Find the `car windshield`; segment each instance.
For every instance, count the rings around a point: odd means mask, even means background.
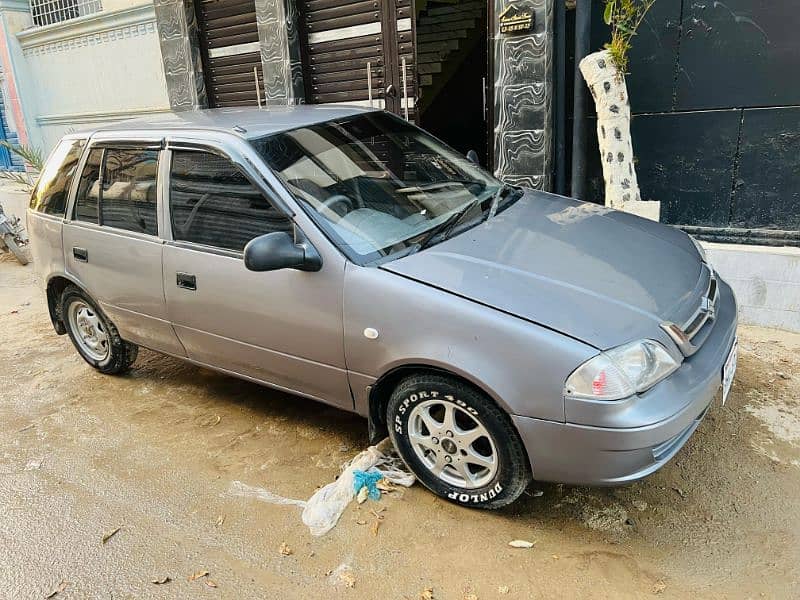
[[[463,212],[493,197],[502,184],[485,171],[423,131],[388,113],[375,112],[339,120],[320,123],[250,140],[260,155],[311,215],[346,254],[362,263],[379,259],[419,244],[428,234]]]

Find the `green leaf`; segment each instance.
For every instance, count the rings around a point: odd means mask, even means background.
[[[610,25],[612,20],[614,3],[613,0],[608,0],[605,7],[604,14],[603,18],[606,25]]]
[[[41,171],[44,165],[44,161],[42,153],[39,149],[31,146],[21,145],[14,145],[5,140],[0,140],[0,147],[3,147],[7,149],[12,153],[20,157],[37,171]]]
[[[617,23],[617,28],[624,33],[626,33],[630,35],[634,35],[635,31],[629,28],[629,27],[622,23]]]

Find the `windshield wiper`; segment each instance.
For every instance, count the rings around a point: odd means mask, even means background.
[[[430,230],[420,242],[416,246],[415,251],[421,250],[429,246],[432,241],[441,234],[445,234],[454,228],[462,219],[467,214],[476,206],[485,202],[485,198],[476,198],[460,210],[438,225]],[[493,196],[488,215],[486,220],[491,219],[496,213],[501,198],[508,193],[518,188],[507,184],[502,184]]]
[[[475,206],[482,202],[481,198],[476,198],[460,210],[453,214],[444,221],[430,230],[418,244],[417,251],[426,248],[435,237],[450,230]]]
[[[497,190],[494,195],[490,206],[488,215],[486,219],[487,221],[493,218],[497,211],[501,198],[509,192],[514,191],[516,188],[507,184],[503,183]]]
[[[448,188],[459,185],[462,186],[481,186],[481,188],[485,188],[486,186],[483,182],[463,179],[453,179],[443,181],[433,182],[422,185],[411,186],[400,188],[396,190],[399,193],[432,192],[437,193]]]

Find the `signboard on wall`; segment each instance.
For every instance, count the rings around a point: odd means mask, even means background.
[[[529,32],[533,28],[534,22],[534,14],[532,9],[523,10],[519,9],[515,4],[510,4],[499,16],[499,29],[501,34],[516,34]]]

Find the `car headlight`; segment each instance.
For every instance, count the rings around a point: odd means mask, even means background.
[[[607,401],[623,399],[648,389],[675,371],[680,365],[659,342],[651,340],[642,340],[617,347],[603,352],[585,362],[570,375],[565,384],[565,397],[582,398]]]
[[[698,252],[702,261],[707,263],[707,256],[705,250],[697,239],[689,234],[691,240]]]

